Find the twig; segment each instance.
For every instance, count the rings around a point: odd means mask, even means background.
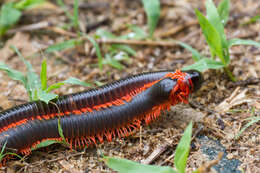
[[[50,22],[46,21],[42,21],[40,22],[28,25],[13,29],[8,30],[7,34],[13,34],[17,32],[26,31],[30,31],[37,30],[41,29],[46,28],[52,25]]]
[[[256,85],[260,83],[260,78],[249,78],[249,79],[238,81],[229,85],[232,87],[243,86],[252,85]]]
[[[156,37],[162,38],[164,37],[168,37],[173,35],[183,30],[188,27],[192,26],[193,25],[197,25],[198,23],[198,21],[197,20],[194,20],[190,21],[180,26],[173,27],[173,28],[165,32],[161,32],[157,34],[156,33]]]
[[[130,40],[108,39],[98,39],[97,42],[107,44],[123,44],[134,45],[138,45],[155,46],[172,47],[178,46],[178,44],[177,44],[173,41],[169,42],[171,41],[161,41],[145,40]],[[85,41],[85,38],[84,39]]]
[[[56,33],[63,35],[77,38],[77,34],[70,32],[58,27],[50,27],[46,28]]]
[[[223,152],[219,152],[217,159],[215,160],[210,161],[202,165],[198,168],[197,172],[202,173],[206,173],[210,172],[211,167],[212,167],[218,164],[222,158],[224,153]]]

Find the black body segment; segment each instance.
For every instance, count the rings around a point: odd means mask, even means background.
[[[63,130],[63,134],[68,142],[81,142],[86,140],[99,141],[104,137],[109,140],[114,136],[127,133],[137,127],[143,119],[147,123],[157,117],[161,110],[167,110],[170,105],[174,105],[181,102],[187,103],[188,96],[191,92],[196,90],[201,86],[202,80],[201,72],[193,71],[188,71],[184,73],[177,70],[173,71],[169,71],[150,72],[132,76],[97,88],[82,92],[62,96],[54,100],[49,104],[39,101],[31,102],[11,108],[0,113],[0,147],[6,143],[6,147],[21,152],[27,153],[31,147],[40,142],[47,139],[55,139],[60,138],[58,130],[58,117],[60,120],[60,124]]]
[[[106,131],[112,131],[118,128],[123,127],[146,113],[151,110],[154,106],[159,105],[167,101],[169,96],[172,89],[176,84],[176,79],[165,78],[143,92],[133,97],[131,101],[126,103],[119,106],[113,106],[103,109],[99,111],[88,112],[81,115],[75,115],[71,114],[60,118],[61,127],[62,127],[65,138],[69,138],[70,139],[84,137],[89,137],[104,133]],[[2,145],[6,142],[8,148],[16,149],[20,149],[29,147],[36,142],[44,139],[55,138],[59,138],[60,136],[58,132],[58,118],[46,120],[34,120],[0,133],[0,144]]]
[[[91,108],[97,105],[106,103],[121,98],[130,92],[135,90],[141,87],[146,84],[153,82],[162,78],[165,74],[170,73],[174,73],[174,71],[160,71],[158,72],[152,72],[144,73],[128,77],[111,83],[100,87],[95,89],[91,89],[86,91],[62,96],[58,99],[52,100],[53,103],[46,104],[40,101],[31,102],[12,108],[6,110],[0,113],[0,130],[9,125],[13,123],[16,123],[22,120],[27,120],[34,119],[38,116],[48,115],[53,114],[64,113],[68,112],[70,113],[75,110],[79,110],[86,107]],[[55,103],[56,105],[52,104]]]

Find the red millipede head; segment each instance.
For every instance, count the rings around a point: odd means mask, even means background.
[[[191,92],[198,89],[199,88],[198,83],[200,83],[201,81],[201,80],[198,82],[196,80],[198,79],[196,78],[201,79],[201,77],[200,73],[196,73],[194,73],[198,71],[193,71],[181,72],[180,70],[176,70],[175,73],[169,73],[164,77],[169,77],[172,79],[177,79],[177,85],[175,85],[171,92],[170,98],[171,100],[171,104],[174,105],[181,102],[184,103],[188,103],[188,98]],[[195,81],[195,86],[194,87],[193,81]],[[196,74],[200,74],[198,75]]]

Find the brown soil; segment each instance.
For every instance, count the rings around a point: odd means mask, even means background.
[[[237,159],[241,161],[239,170],[246,172],[257,172],[260,168],[260,126],[259,122],[252,125],[238,139],[234,138],[247,122],[245,119],[252,116],[260,116],[260,49],[252,46],[235,46],[230,49],[231,57],[230,70],[240,82],[231,82],[223,70],[209,70],[203,73],[205,81],[201,89],[191,97],[192,108],[188,105],[174,106],[171,111],[149,126],[144,126],[130,137],[123,139],[116,139],[111,143],[106,142],[91,148],[75,151],[59,145],[54,145],[45,150],[36,151],[21,161],[17,160],[8,162],[6,167],[2,167],[0,171],[17,172],[112,172],[101,160],[101,154],[119,157],[150,164],[173,166],[173,154],[185,127],[191,119],[196,123],[192,131],[219,141],[226,149],[228,159]],[[123,62],[125,68],[121,71],[106,65],[101,72],[97,66],[97,57],[91,44],[87,41],[81,46],[52,54],[42,53],[44,49],[49,45],[73,38],[75,32],[71,29],[61,30],[60,27],[68,23],[68,19],[61,9],[53,3],[40,7],[36,10],[26,11],[14,29],[9,31],[5,38],[0,43],[0,61],[19,71],[25,72],[26,68],[15,54],[9,49],[9,45],[15,45],[33,66],[39,75],[43,58],[47,58],[48,68],[48,83],[51,84],[55,82],[64,80],[70,77],[76,77],[84,81],[93,83],[97,81],[107,83],[140,72],[167,69],[178,69],[193,63],[191,53],[176,45],[168,46],[158,46],[134,44],[130,46],[137,51],[137,55]],[[105,29],[119,35],[130,32],[125,24],[135,24],[147,30],[145,14],[140,1],[136,0],[129,1],[125,0],[92,0],[90,1],[81,1],[79,19],[81,31],[92,35],[100,28]],[[161,14],[159,23],[155,33],[155,38],[165,41],[172,39],[184,41],[204,54],[209,56],[209,50],[195,17],[194,9],[197,8],[205,12],[204,2],[196,0],[179,1],[161,0]],[[231,6],[230,17],[225,30],[228,38],[241,38],[254,40],[260,42],[260,22],[245,25],[241,25],[252,17],[260,13],[260,1],[250,0],[231,0]],[[4,73],[0,71],[0,107],[5,109],[28,101],[28,96],[22,84],[12,80]],[[194,170],[209,160],[202,152],[200,147],[201,143],[195,137],[188,161],[188,171]],[[81,86],[65,85],[55,92],[61,95],[86,90]],[[42,27],[38,29],[31,29],[24,31],[22,27],[41,22]],[[100,43],[103,55],[107,52],[109,43]],[[72,1],[64,1],[72,12]],[[152,41],[157,44],[157,40]]]

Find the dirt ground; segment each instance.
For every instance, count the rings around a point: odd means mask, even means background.
[[[217,154],[212,157],[205,153],[209,152],[209,148],[205,147],[205,140],[222,147],[218,151],[225,151],[225,162],[235,161],[236,165],[231,168],[223,166],[221,161],[217,167],[212,168],[211,172],[260,172],[260,122],[253,124],[238,139],[234,138],[247,122],[245,119],[252,116],[260,116],[260,49],[253,46],[235,46],[230,49],[231,59],[230,70],[240,82],[231,82],[223,70],[209,70],[203,73],[205,80],[200,90],[191,97],[191,105],[180,105],[173,107],[171,111],[163,115],[155,122],[148,126],[143,126],[131,136],[123,139],[117,139],[83,150],[74,151],[60,145],[56,145],[34,152],[22,161],[16,160],[8,162],[5,167],[0,168],[1,172],[108,172],[112,171],[101,160],[101,154],[124,158],[149,164],[173,166],[174,151],[183,132],[191,118],[194,122],[192,147],[188,161],[188,171],[194,170],[210,160],[216,159]],[[204,1],[194,0],[177,1],[161,0],[161,14],[158,26],[155,32],[155,40],[151,41],[157,46],[150,44],[131,44],[132,48],[138,53],[134,56],[130,57],[130,61],[123,61],[124,68],[120,70],[105,65],[102,72],[97,67],[97,58],[92,44],[87,41],[82,45],[64,51],[47,54],[43,50],[50,45],[73,38],[74,31],[70,29],[65,30],[59,29],[67,23],[68,19],[59,7],[52,2],[35,10],[26,11],[17,25],[11,30],[7,34],[0,43],[0,61],[4,62],[14,69],[25,72],[26,68],[15,54],[9,49],[9,45],[15,45],[33,66],[39,75],[42,61],[46,56],[48,65],[48,80],[49,84],[72,77],[76,77],[84,81],[92,83],[98,82],[107,83],[140,72],[167,69],[178,69],[193,63],[191,53],[176,45],[159,45],[159,39],[164,42],[173,39],[182,41],[192,46],[205,55],[210,55],[207,45],[197,22],[194,12],[195,7],[205,12]],[[80,2],[79,19],[81,31],[93,35],[97,29],[103,28],[117,35],[121,35],[130,32],[125,24],[135,24],[147,30],[146,17],[140,0],[90,0]],[[260,22],[242,25],[252,17],[260,13],[260,1],[254,0],[231,0],[231,8],[229,20],[225,29],[228,38],[240,38],[254,40],[260,42]],[[4,73],[0,71],[0,108],[5,109],[28,101],[28,96],[22,84],[12,80]],[[60,95],[82,91],[87,89],[81,86],[65,85],[55,92]],[[109,43],[100,43],[103,56],[108,51],[107,47]],[[72,1],[66,0],[65,3],[72,12]],[[30,24],[39,24],[40,27],[33,28]]]

